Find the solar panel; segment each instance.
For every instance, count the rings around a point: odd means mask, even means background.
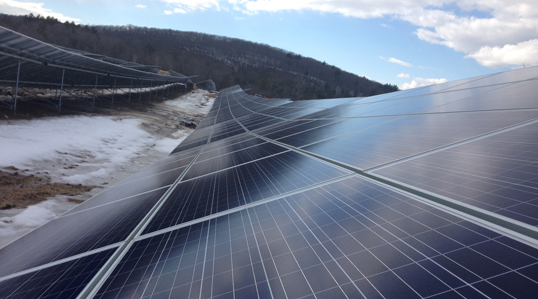
[[[10,245],[0,250],[0,260],[2,260],[2,267],[0,267],[0,276],[8,275],[59,260],[124,241],[160,198],[167,191],[162,189],[145,194],[117,201],[110,204],[102,205],[58,218],[22,237]]]
[[[300,298],[311,295],[318,297],[395,297],[416,298],[440,295],[450,292],[454,295],[472,291],[476,294],[492,295],[488,288],[500,287],[498,292],[530,294],[537,288],[535,284],[519,272],[538,261],[538,250],[530,247],[514,247],[504,243],[505,237],[393,191],[356,177],[208,220],[172,231],[139,240],[126,255],[95,297],[104,299],[112,294],[122,297],[128,294],[140,298],[148,296],[165,297],[250,297]],[[522,291],[501,281],[513,277],[532,288]]]
[[[365,98],[298,101],[283,99],[264,99],[246,94],[238,85],[221,90],[210,112],[197,129],[167,157],[0,250],[0,298],[38,297],[56,298],[364,298],[514,298],[534,297],[538,290],[538,144],[535,140],[538,132],[538,68],[528,68]]]
[[[113,253],[115,249],[109,249],[90,255],[38,270],[20,275],[12,278],[2,279],[0,282],[0,298],[76,298]]]
[[[429,114],[408,116],[381,123],[380,125],[374,126],[348,134],[303,147],[304,150],[336,160],[362,169],[366,169],[442,147],[513,126],[538,118],[538,110],[518,111],[487,112],[446,114]],[[337,131],[332,134],[338,136]]]
[[[374,173],[390,178],[490,211],[536,226],[538,222],[538,208],[534,205],[538,200],[538,165],[536,160],[538,156],[538,143],[535,139],[538,134],[538,123],[533,123],[528,125],[471,142],[452,148],[375,171]]]

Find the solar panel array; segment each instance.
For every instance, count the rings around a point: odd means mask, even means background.
[[[0,250],[0,298],[396,298],[532,298],[538,291],[538,141],[538,67],[519,70],[365,98],[298,101],[283,99],[264,99],[246,94],[237,85],[221,91],[206,119],[167,157]]]
[[[126,87],[153,86],[185,81],[189,78],[177,73],[167,76],[158,74],[158,66],[148,66],[67,48],[57,46],[45,43],[0,26],[0,84],[18,82],[27,86],[37,86],[60,85],[62,81],[66,87],[92,87],[96,84],[100,89],[104,86]]]
[[[0,101],[0,105],[9,107],[16,115],[19,88],[38,98],[43,98],[43,94],[38,94],[25,88],[43,88],[56,89],[53,101],[50,96],[44,98],[44,103],[38,103],[55,107],[61,113],[62,105],[62,98],[63,92],[82,103],[84,90],[93,89],[93,95],[85,96],[91,100],[92,112],[95,105],[95,99],[108,99],[104,95],[104,89],[110,89],[112,93],[111,104],[114,104],[114,98],[118,88],[128,89],[128,100],[130,104],[132,91],[140,93],[137,100],[141,100],[142,92],[149,92],[149,99],[151,100],[152,89],[162,89],[161,97],[164,97],[164,90],[177,89],[181,86],[186,91],[187,83],[192,83],[189,79],[197,76],[188,77],[173,71],[165,72],[159,70],[157,66],[150,66],[58,46],[45,43],[0,26],[0,86],[12,86],[12,90],[5,99]],[[102,91],[100,95],[96,94],[98,89]],[[63,89],[71,89],[70,93]],[[73,94],[73,90],[79,91]]]

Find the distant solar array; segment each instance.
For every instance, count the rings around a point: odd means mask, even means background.
[[[393,298],[533,298],[538,292],[538,68],[529,68],[364,98],[298,101],[267,99],[249,95],[236,86],[222,90],[205,120],[170,155],[0,250],[0,298]]]
[[[149,66],[67,48],[52,45],[36,40],[0,26],[0,85],[13,86],[13,99],[9,105],[16,112],[17,96],[17,88],[26,87],[59,88],[59,102],[57,106],[61,111],[61,96],[65,88],[106,89],[129,88],[129,92],[160,86],[175,84],[184,84],[191,78],[178,73],[171,71],[169,75],[160,74],[157,66]]]

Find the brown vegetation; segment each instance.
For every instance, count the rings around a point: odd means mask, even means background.
[[[45,175],[43,177],[32,175],[27,175],[22,171],[12,166],[4,168],[5,171],[0,170],[0,209],[20,208],[24,208],[30,205],[38,203],[47,199],[58,195],[75,196],[91,190],[98,186],[88,186],[58,183],[52,183],[50,178]]]

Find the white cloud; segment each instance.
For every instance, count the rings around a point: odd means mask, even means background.
[[[430,78],[428,79],[417,77],[413,78],[412,82],[408,83],[405,83],[399,87],[401,88],[399,89],[404,90],[414,88],[431,85],[443,83],[447,82],[447,80],[443,78],[439,79]]]
[[[401,73],[396,76],[399,78],[410,78],[410,75],[409,74]]]
[[[399,60],[395,58],[392,58],[392,57],[388,59],[388,61],[394,63],[404,66],[408,67],[412,67],[412,64]]]
[[[169,10],[165,10],[164,13],[164,14],[169,15],[173,14],[173,12]]]
[[[474,59],[484,66],[492,68],[499,68],[512,66],[516,65],[521,66],[528,65],[534,65],[538,64],[538,39],[533,39],[528,41],[522,42],[515,45],[508,44],[501,47],[492,47],[486,46],[475,52],[466,56]]]
[[[412,64],[403,61],[392,57],[388,58],[387,58],[380,56],[378,56],[382,59],[390,62],[393,63],[408,67],[412,67]]]
[[[535,0],[408,0],[404,1],[396,0],[284,0],[227,0],[235,9],[251,14],[265,11],[272,12],[295,10],[307,10],[328,13],[335,13],[347,16],[366,19],[371,18],[390,17],[406,21],[419,27],[415,32],[418,38],[427,42],[446,46],[456,51],[462,52],[486,66],[499,66],[508,64],[513,65],[513,59],[506,59],[500,56],[484,55],[484,49],[499,47],[505,51],[514,51],[525,56],[529,56],[526,51],[534,52],[537,48],[530,42],[538,36],[538,6]],[[442,10],[448,6],[456,6],[466,15],[457,15],[451,10]],[[207,2],[209,0],[193,2]],[[168,1],[180,1],[178,0],[164,0]]]
[[[221,9],[220,4],[221,0],[160,0],[163,2],[167,3],[169,7],[174,8],[171,10],[167,10],[168,12],[179,13],[188,13],[196,11],[204,11],[210,9],[214,9],[220,11]]]
[[[492,68],[519,65],[518,59],[509,57],[520,55],[530,62],[535,60],[526,58],[538,50],[535,41],[538,35],[538,6],[535,0],[375,0],[230,0],[160,0],[170,7],[166,13],[187,13],[211,9],[220,10],[227,10],[229,6],[248,15],[264,12],[295,11],[304,10],[340,14],[345,16],[366,19],[388,17],[406,21],[418,27],[414,33],[420,39],[430,43],[443,45],[466,55],[481,64]],[[406,66],[412,65],[399,60],[389,61]],[[464,14],[457,15],[455,11],[464,11]],[[13,0],[0,0],[0,4],[4,2]],[[458,9],[447,9],[447,7],[457,7]]]
[[[18,15],[24,15],[32,13],[33,15],[49,16],[53,17],[61,21],[80,22],[80,19],[69,17],[64,15],[60,13],[54,12],[50,9],[44,8],[44,3],[22,2],[15,1],[11,0],[0,0],[0,12],[5,14]]]
[[[138,4],[134,6],[137,8],[138,8],[142,9],[148,7],[146,5]]]

